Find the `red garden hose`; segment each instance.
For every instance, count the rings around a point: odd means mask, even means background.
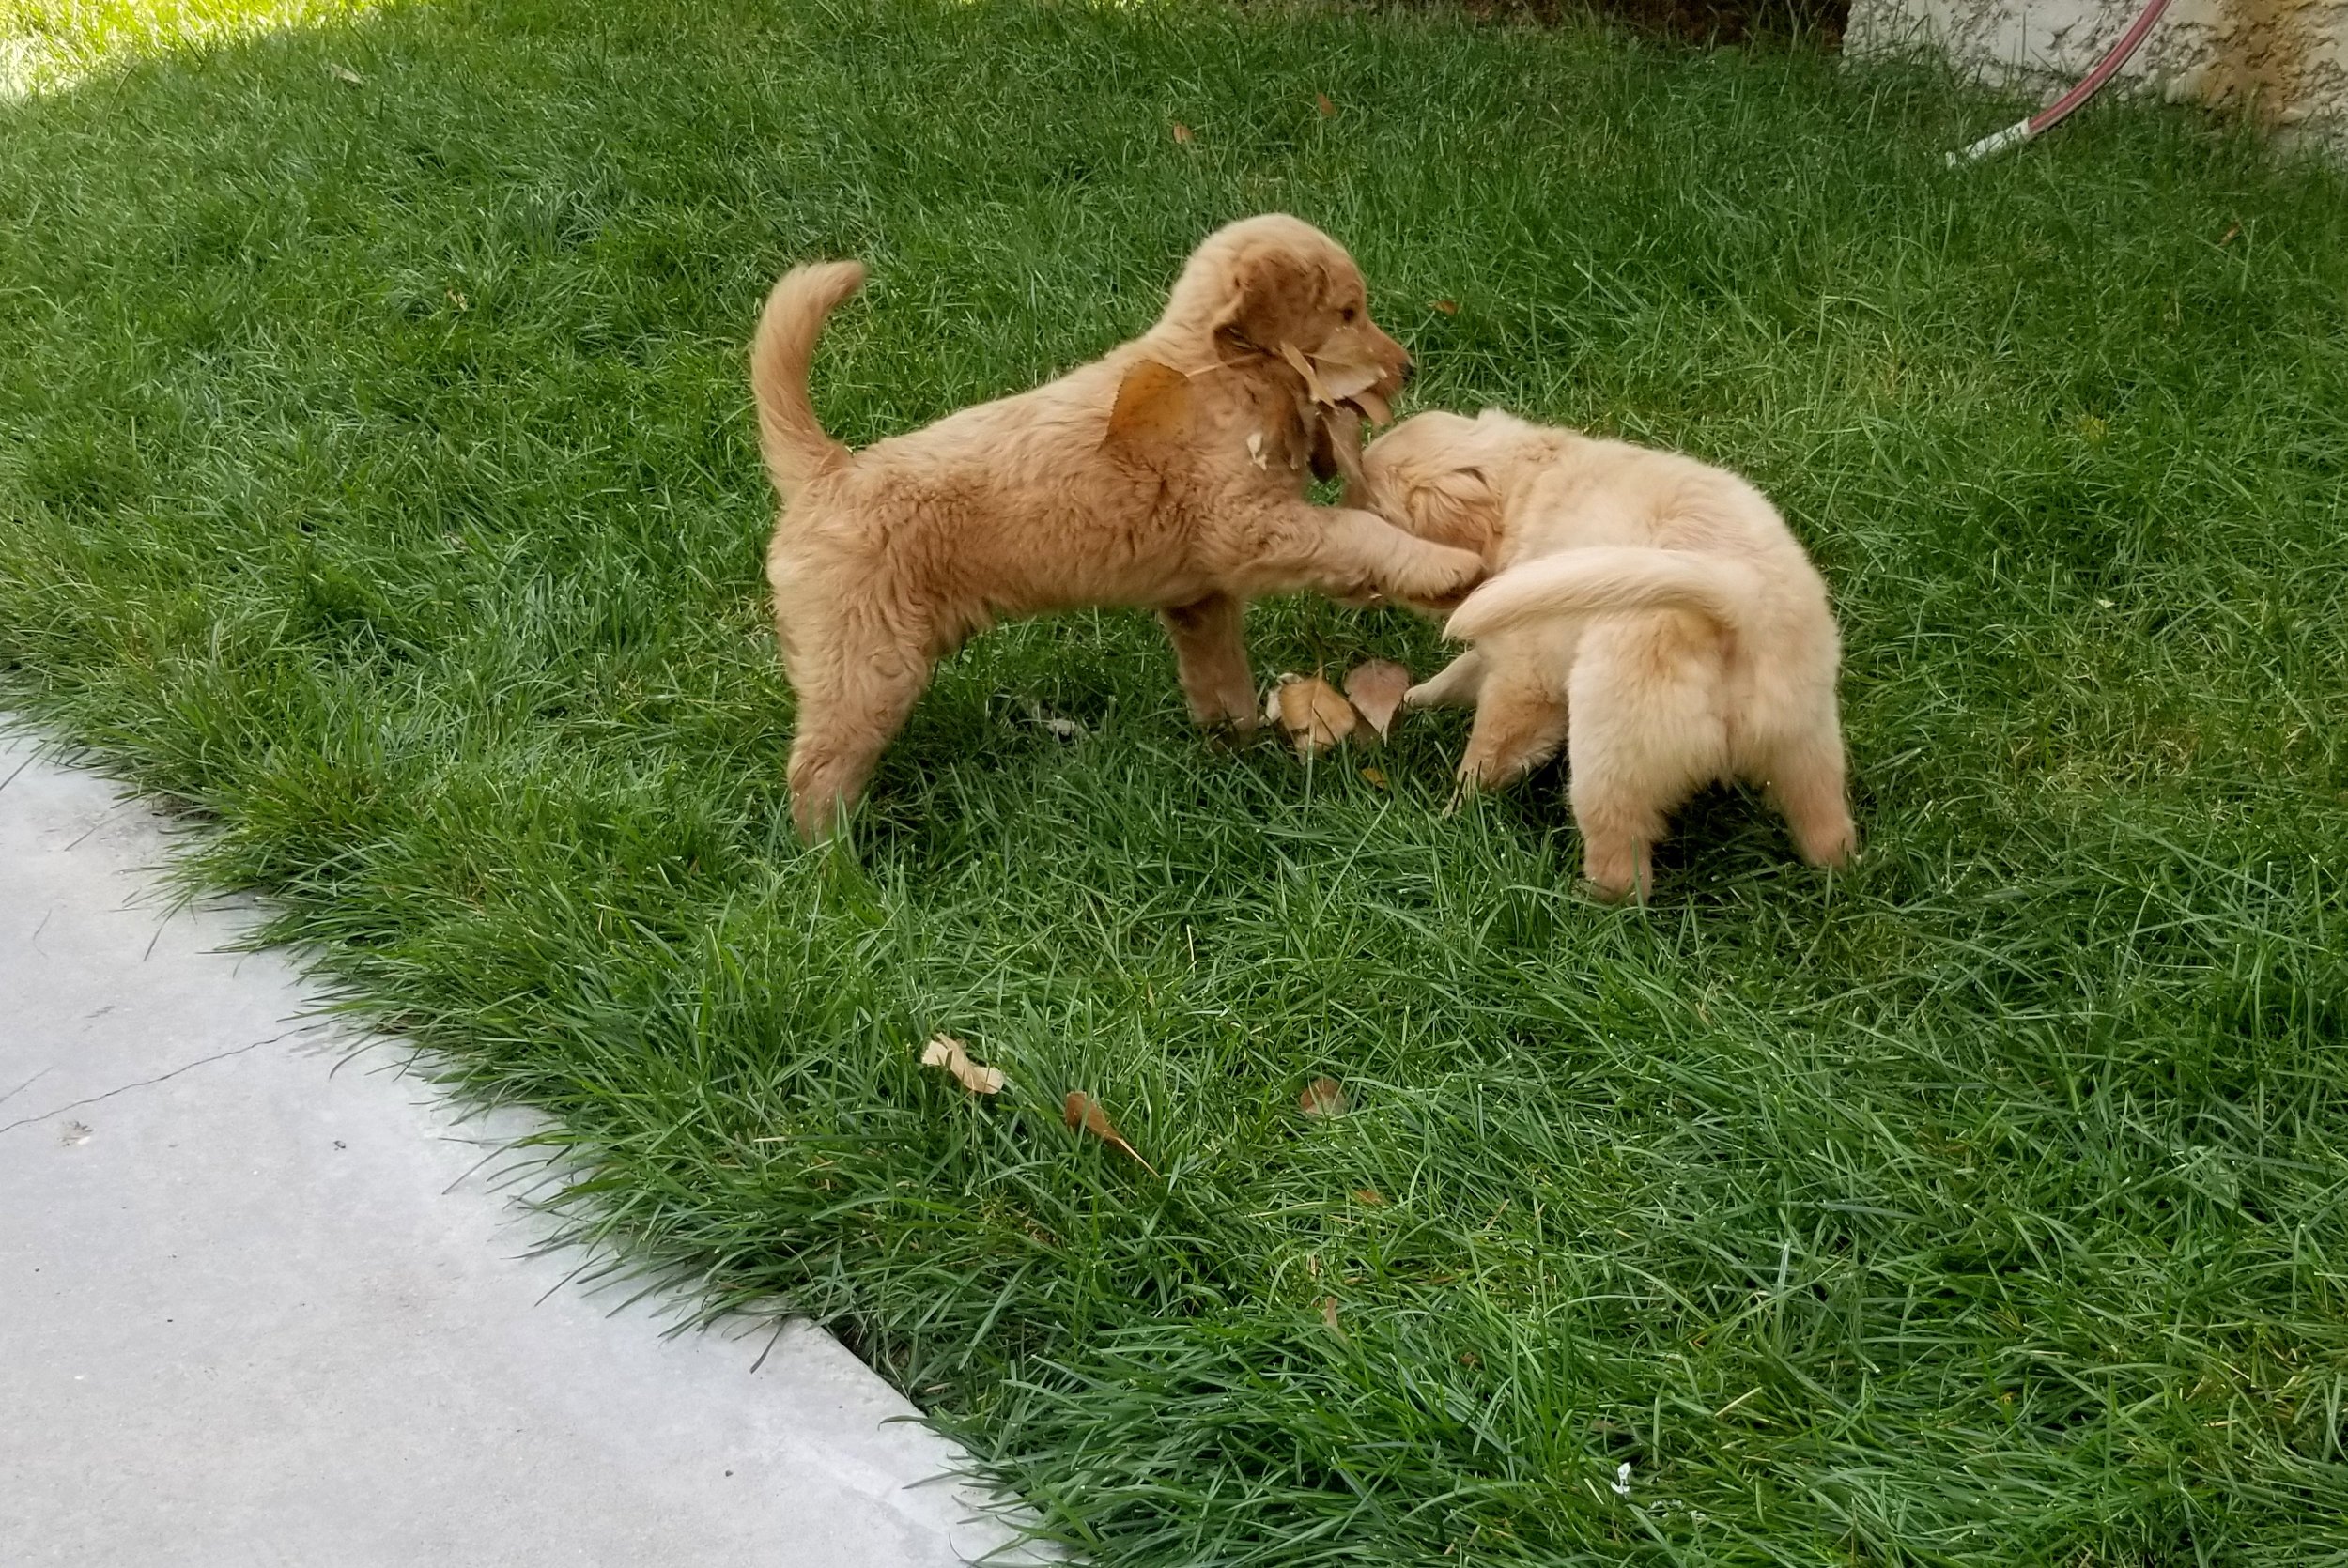
[[[2170,0],[2149,0],[2144,8],[2088,75],[2041,112],[1947,156],[1952,166],[1986,158],[2011,146],[2035,139],[2093,97],[2142,44],[2168,8]]]

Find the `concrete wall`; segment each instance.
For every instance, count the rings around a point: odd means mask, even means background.
[[[2289,141],[2311,141],[2348,152],[2348,0],[2172,0],[2169,11],[2109,92],[2130,85],[2162,91],[2170,98],[2248,115]],[[1925,45],[1995,80],[2076,78],[2085,73],[2139,12],[2143,0],[1852,0],[1846,49],[1855,54]]]

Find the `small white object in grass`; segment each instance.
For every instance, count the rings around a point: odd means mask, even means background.
[[[2095,600],[2099,607],[2107,609],[2114,607],[2114,600],[2099,597]]]
[[[1625,1461],[1617,1465],[1614,1480],[1610,1483],[1612,1489],[1617,1496],[1627,1498],[1630,1491],[1630,1479],[1632,1468],[1630,1462]]]
[[[1946,154],[1946,164],[1954,168],[1992,156],[2007,147],[2031,139],[2030,121],[2025,119],[1980,140],[1963,149]]]
[[[1041,703],[1031,701],[1028,705],[1028,715],[1033,722],[1061,741],[1070,742],[1082,738],[1085,733],[1083,726],[1074,720],[1049,713]]]
[[[348,68],[339,64],[329,64],[330,73],[337,80],[348,85],[356,86],[363,85],[363,78]]]

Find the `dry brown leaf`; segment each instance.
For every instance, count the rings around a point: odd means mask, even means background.
[[[1336,106],[1326,93],[1316,93],[1316,102],[1319,113],[1323,117],[1334,117],[1337,112]]]
[[[1312,756],[1335,746],[1352,733],[1358,722],[1352,707],[1340,693],[1317,676],[1291,681],[1277,689],[1275,721],[1303,755]]]
[[[1267,694],[1264,712],[1265,722],[1278,726],[1281,720],[1281,692],[1289,685],[1303,678],[1292,672],[1281,672],[1274,677]]]
[[[1321,1303],[1321,1315],[1324,1325],[1341,1338],[1346,1338],[1345,1331],[1339,1322],[1339,1304],[1336,1297],[1326,1297]]]
[[[1314,1079],[1299,1095],[1299,1108],[1307,1117],[1333,1117],[1344,1115],[1348,1107],[1347,1098],[1341,1085],[1336,1080],[1325,1076]]]
[[[1431,308],[1438,312],[1446,315],[1456,315],[1459,309],[1458,303],[1450,299],[1439,299],[1431,302]]]
[[[1382,770],[1374,766],[1364,766],[1360,771],[1362,777],[1375,787],[1382,789],[1390,788],[1389,780]]]
[[[1343,680],[1346,697],[1373,728],[1382,741],[1389,736],[1393,721],[1413,681],[1408,669],[1390,660],[1373,660],[1354,668]]]
[[[1290,343],[1284,341],[1279,347],[1282,359],[1305,379],[1309,396],[1315,401],[1321,403],[1335,403],[1336,399],[1328,395],[1320,378],[1315,361]]]
[[[1383,378],[1386,372],[1377,365],[1316,358],[1312,361],[1321,384],[1322,400],[1335,403],[1356,398]]]
[[[1353,1189],[1352,1195],[1357,1202],[1369,1207],[1381,1207],[1386,1205],[1386,1200],[1373,1188]]]
[[[1194,141],[1194,134],[1190,128],[1179,121],[1172,124],[1172,139],[1178,144],[1188,144]]]
[[[1181,443],[1188,438],[1191,422],[1191,392],[1189,379],[1181,372],[1153,360],[1142,360],[1125,374],[1109,415],[1104,440],[1143,448]]]
[[[1386,373],[1377,365],[1346,361],[1323,359],[1305,353],[1292,343],[1282,342],[1279,356],[1305,380],[1308,395],[1315,402],[1335,409],[1349,403],[1380,424],[1391,420],[1391,407],[1385,398],[1372,390]]]
[[[994,1095],[1002,1089],[1006,1081],[1000,1069],[977,1064],[968,1057],[964,1042],[941,1033],[927,1043],[921,1057],[922,1066],[945,1068],[970,1094]]]
[[[1155,1176],[1157,1173],[1117,1130],[1097,1100],[1083,1091],[1071,1091],[1065,1098],[1063,1105],[1064,1122],[1072,1130],[1082,1130],[1122,1152]]]

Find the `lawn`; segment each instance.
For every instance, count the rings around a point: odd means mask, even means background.
[[[0,675],[8,700],[203,823],[202,884],[260,888],[358,1010],[431,1046],[469,1092],[552,1113],[573,1227],[688,1277],[703,1300],[821,1317],[1099,1563],[2348,1563],[2348,183],[2178,110],[2101,103],[2017,157],[1954,173],[1940,156],[2017,114],[1933,75],[1781,50],[1707,53],[1579,23],[1539,32],[1431,11],[889,0],[183,6],[0,0]],[[1004,627],[951,660],[886,763],[850,847],[800,849],[781,783],[792,717],[761,601],[770,498],[754,452],[740,353],[765,285],[792,260],[853,254],[874,269],[818,355],[818,407],[855,444],[1055,374],[1143,326],[1186,249],[1226,218],[1283,208],[1353,247],[1383,320],[1420,356],[1415,407],[1504,405],[1735,465],[1776,496],[1836,590],[1863,860],[1833,879],[1797,865],[1771,812],[1724,791],[1684,812],[1645,911],[1587,902],[1556,774],[1444,816],[1460,716],[1413,720],[1390,746],[1302,764],[1274,742],[1218,748],[1190,730],[1156,628],[1126,611]],[[1261,671],[1442,656],[1423,623],[1299,600],[1252,615]],[[917,1058],[940,1029],[1010,1074],[1001,1097],[972,1099]],[[1062,1094],[1093,1092],[1155,1173],[1061,1125]],[[1306,1118],[1296,1097],[1318,1075],[1345,1084],[1347,1115]]]

